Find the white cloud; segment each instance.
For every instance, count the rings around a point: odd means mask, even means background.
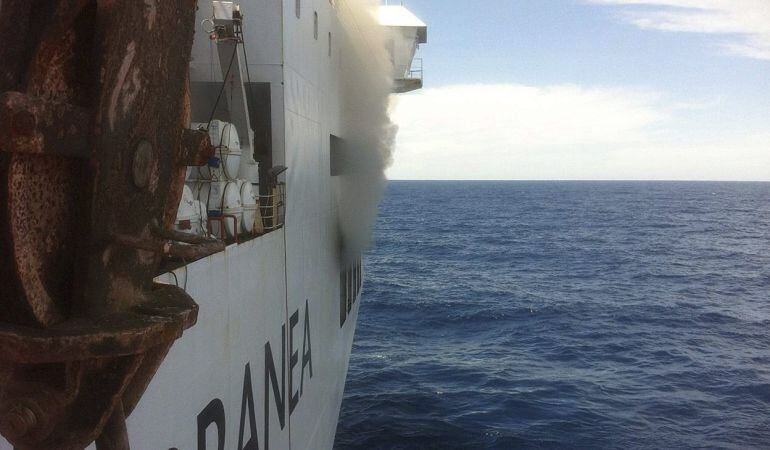
[[[392,118],[399,126],[394,164],[387,173],[391,179],[768,179],[770,175],[770,159],[766,156],[770,143],[770,135],[729,138],[697,139],[672,131],[675,119],[671,116],[683,110],[680,104],[666,102],[664,97],[653,92],[619,88],[583,88],[576,86],[533,87],[520,85],[463,85],[428,89],[400,97]]]
[[[758,59],[770,60],[770,0],[587,0],[593,3],[624,5],[623,17],[640,28],[679,32],[709,33],[725,35],[725,39],[720,46],[731,54]]]

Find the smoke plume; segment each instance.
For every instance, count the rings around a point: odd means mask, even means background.
[[[390,120],[388,112],[390,95],[392,88],[392,72],[391,63],[386,50],[383,29],[377,21],[377,3],[369,0],[346,0],[337,2],[339,16],[345,36],[341,40],[348,48],[342,49],[345,69],[341,83],[343,116],[344,122],[342,126],[343,138],[344,170],[339,178],[338,193],[338,215],[342,244],[343,258],[349,263],[368,247],[371,237],[371,230],[377,216],[377,209],[384,190],[386,180],[384,171],[391,163],[396,127]]]

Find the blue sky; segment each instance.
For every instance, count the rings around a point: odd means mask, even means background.
[[[408,0],[406,6],[429,25],[429,42],[419,50],[425,65],[425,90],[399,97],[393,116],[400,129],[394,165],[388,175],[396,179],[717,179],[770,180],[770,0],[478,0]]]

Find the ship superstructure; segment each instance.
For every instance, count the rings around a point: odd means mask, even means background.
[[[377,198],[369,185],[381,182],[382,161],[364,156],[369,144],[388,146],[387,95],[422,88],[422,72],[412,65],[417,46],[427,40],[427,26],[402,7],[382,7],[378,22],[373,5],[355,0],[267,0],[235,2],[200,0],[197,7],[189,75],[188,127],[198,140],[207,135],[213,148],[186,170],[177,215],[167,220],[170,235],[181,240],[182,251],[166,257],[154,282],[179,290],[197,303],[197,322],[159,358],[142,396],[125,415],[126,434],[134,449],[317,449],[332,448],[356,322],[363,277],[359,228],[367,229]],[[147,0],[142,6],[146,21],[155,21],[155,1]],[[128,448],[102,439],[95,448]],[[131,89],[117,93],[117,109]],[[0,450],[11,450],[11,445],[0,439]],[[124,77],[130,81],[133,73],[128,68]]]

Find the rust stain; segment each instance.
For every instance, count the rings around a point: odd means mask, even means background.
[[[144,0],[144,2],[147,12],[146,18],[148,29],[152,30],[155,24],[157,12],[156,0]]]
[[[198,257],[224,249],[223,242],[208,239],[188,240],[162,228],[175,213],[186,161],[201,161],[211,145],[199,136],[186,136],[182,129],[190,115],[185,92],[195,14],[194,0],[144,0],[144,5],[110,0],[58,0],[45,3],[46,8],[31,7],[26,0],[3,0],[0,15],[0,61],[13,61],[0,70],[0,262],[4,289],[0,291],[0,432],[17,448],[28,450],[83,448],[95,440],[98,450],[128,449],[124,411],[130,413],[172,344],[197,319],[197,305],[184,291],[173,286],[152,286],[152,280],[165,256]],[[132,183],[132,144],[142,140],[153,144],[148,187]],[[21,17],[19,26],[6,26]]]
[[[134,102],[137,98],[139,96],[142,85],[140,77],[141,72],[139,68],[134,68],[129,79],[123,86],[121,106],[122,106],[122,113],[125,115],[130,111]]]
[[[121,65],[118,72],[117,81],[112,90],[108,112],[108,121],[111,131],[115,131],[115,125],[119,99],[124,89],[124,85],[133,61],[136,55],[136,45],[134,41],[131,41],[128,45]]]

